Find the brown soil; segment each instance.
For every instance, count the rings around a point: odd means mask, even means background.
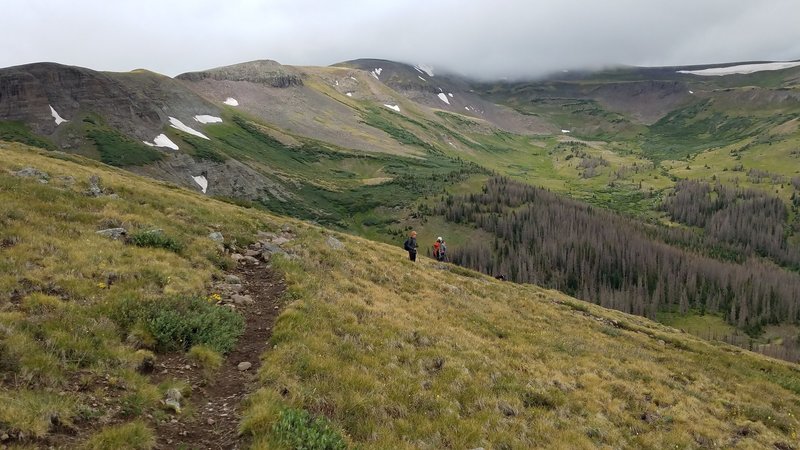
[[[238,436],[238,426],[241,418],[242,402],[254,388],[254,381],[274,323],[280,311],[282,294],[285,287],[282,279],[263,265],[248,265],[239,267],[232,273],[240,277],[245,288],[242,294],[249,294],[255,302],[249,306],[236,306],[245,318],[246,328],[237,345],[227,356],[221,369],[207,381],[200,370],[187,360],[183,352],[160,357],[155,369],[153,379],[156,383],[170,379],[183,381],[192,387],[189,398],[181,402],[185,411],[156,424],[157,440],[156,449],[237,449],[246,447],[245,438]],[[251,362],[252,368],[241,372],[237,366],[242,362]]]

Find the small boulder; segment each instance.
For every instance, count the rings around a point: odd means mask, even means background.
[[[244,362],[239,363],[237,367],[239,371],[245,371],[249,370],[252,366],[253,365],[249,362],[246,361]]]
[[[44,184],[48,183],[50,177],[48,173],[44,172],[32,167],[26,167],[18,171],[12,173],[14,176],[26,178],[37,178],[40,182]]]
[[[225,281],[230,284],[241,284],[241,280],[238,276],[231,274],[226,274],[225,277]]]
[[[268,241],[276,237],[276,234],[270,232],[258,231],[257,234],[257,238],[261,241]]]
[[[211,233],[208,236],[208,238],[215,242],[224,242],[224,237],[222,233],[216,231]]]
[[[169,388],[166,393],[166,398],[163,403],[166,409],[171,410],[177,414],[181,414],[181,408],[180,401],[182,397],[180,391],[176,388]]]
[[[257,265],[260,262],[255,257],[251,256],[245,256],[240,260],[243,261],[246,263]]]
[[[263,247],[262,248],[262,255],[269,254],[285,254],[286,252],[280,247],[276,244],[272,243],[264,243]]]
[[[272,239],[272,244],[279,246],[280,246],[291,241],[292,240],[282,236],[277,237]]]
[[[173,388],[168,389],[166,393],[166,398],[168,399],[172,399],[178,401],[182,400],[182,395],[179,389],[173,387]]]
[[[244,258],[244,255],[242,255],[238,253],[233,253],[232,255],[231,253],[231,257],[234,261],[238,262]]]
[[[250,295],[240,295],[236,294],[231,296],[231,299],[234,304],[239,306],[252,304],[255,302],[254,301]]]
[[[103,195],[103,188],[101,187],[100,180],[99,176],[95,175],[91,175],[89,179],[89,186],[85,193],[87,195],[93,197],[99,197]]]
[[[236,294],[240,293],[243,289],[243,284],[221,284],[216,287],[216,289],[224,293],[229,294]]]
[[[261,250],[249,249],[245,251],[245,256],[248,256],[255,257],[261,254]]]
[[[111,238],[115,240],[122,238],[127,235],[127,229],[119,227],[121,228],[110,228],[96,231],[96,233],[102,236]]]
[[[328,246],[335,250],[343,250],[345,246],[342,242],[333,236],[329,236],[327,240],[327,242]]]

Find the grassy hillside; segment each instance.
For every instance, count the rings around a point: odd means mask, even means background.
[[[258,231],[274,231],[286,223],[295,229],[296,239],[286,246],[291,257],[276,257],[272,264],[286,276],[288,305],[275,326],[259,377],[261,388],[251,397],[239,431],[257,448],[288,448],[302,441],[367,448],[591,448],[602,446],[621,448],[792,448],[800,428],[800,372],[796,367],[721,344],[711,344],[644,319],[598,308],[552,291],[500,282],[467,270],[422,258],[416,265],[408,261],[399,246],[387,246],[213,200],[79,158],[3,143],[0,149],[0,223],[0,435],[8,433],[11,445],[104,448],[154,448],[154,422],[174,417],[159,402],[171,383],[156,384],[135,370],[150,353],[136,347],[150,336],[158,360],[169,335],[146,319],[170,317],[187,302],[208,297],[211,281],[232,263],[207,236],[210,231],[222,231],[228,245],[246,246]],[[162,238],[133,240],[128,244],[98,235],[95,230],[124,225],[134,236],[159,227]],[[93,198],[84,194],[90,175],[98,175],[108,195]],[[234,334],[219,324],[234,323],[221,316],[207,327],[217,339]],[[29,178],[10,174],[30,166],[48,174]],[[214,316],[222,308],[199,302],[196,310]],[[337,249],[332,234],[345,246]]]

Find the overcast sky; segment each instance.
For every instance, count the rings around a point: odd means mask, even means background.
[[[478,77],[533,76],[558,70],[620,64],[635,65],[682,65],[750,60],[800,60],[800,0],[565,0],[335,0],[0,0],[4,18],[0,33],[0,68],[45,60],[103,70],[126,71],[141,67],[169,75],[258,59],[272,59],[292,65],[327,65],[350,59],[370,57],[426,64]]]

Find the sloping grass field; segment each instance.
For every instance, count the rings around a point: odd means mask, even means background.
[[[259,232],[292,226],[297,238],[285,246],[290,256],[274,258],[273,265],[287,279],[286,307],[276,323],[259,377],[259,388],[249,399],[239,431],[254,448],[483,448],[502,449],[551,448],[791,448],[797,445],[800,426],[800,370],[797,366],[753,354],[732,346],[710,343],[645,319],[597,307],[535,286],[504,283],[468,270],[422,257],[416,264],[409,261],[400,247],[377,243],[253,209],[246,209],[126,173],[83,158],[33,149],[20,144],[0,143],[0,396],[0,434],[10,436],[5,445],[25,447],[154,448],[152,420],[170,420],[160,401],[170,385],[155,385],[135,371],[145,357],[159,358],[159,328],[153,328],[152,317],[171,317],[188,303],[209,316],[222,309],[206,302],[212,280],[232,264],[207,234],[219,230],[228,246],[243,247]],[[139,246],[98,235],[95,231],[117,226],[136,234],[162,230]],[[91,175],[98,175],[108,195],[93,197],[84,194]],[[25,177],[12,174],[28,166],[48,174]],[[221,339],[230,327],[209,326]],[[149,338],[155,340],[148,351],[140,345]],[[222,316],[212,323],[234,323]]]

